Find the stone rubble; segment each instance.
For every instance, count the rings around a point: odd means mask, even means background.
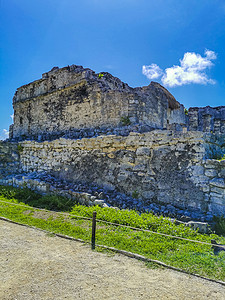
[[[27,187],[44,195],[47,194],[55,194],[63,196],[73,200],[76,203],[89,206],[98,205],[102,207],[110,207],[116,209],[130,209],[138,211],[141,213],[146,212],[151,212],[157,215],[163,215],[164,217],[168,217],[175,220],[176,224],[184,224],[195,229],[199,228],[199,231],[203,233],[209,233],[210,228],[207,223],[212,224],[213,220],[213,216],[210,212],[204,213],[198,210],[194,211],[182,210],[170,204],[166,205],[162,205],[155,203],[145,206],[141,199],[135,199],[124,194],[121,194],[117,192],[101,189],[94,185],[85,185],[81,183],[77,183],[76,185],[58,179],[45,173],[38,173],[35,172],[27,174],[22,174],[14,176],[10,176],[6,179],[0,179],[0,185],[11,185],[15,187],[22,188]],[[195,222],[200,220],[202,222]]]

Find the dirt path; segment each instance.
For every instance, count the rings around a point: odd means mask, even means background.
[[[93,299],[104,300],[109,299],[122,300],[155,299],[159,300],[168,299],[192,299],[196,300],[213,299],[225,299],[225,288],[223,286],[177,272],[169,270],[155,269],[149,269],[141,262],[117,254],[112,256],[106,254],[91,251],[89,247],[81,243],[67,240],[56,237],[52,237],[46,233],[33,229],[9,223],[1,220],[0,222],[0,300],[22,300],[69,299],[73,300],[80,299],[86,300]]]

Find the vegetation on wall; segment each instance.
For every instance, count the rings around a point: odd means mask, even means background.
[[[17,149],[20,154],[23,150],[23,146],[19,144],[18,143],[17,148]]]
[[[125,117],[121,117],[121,122],[123,126],[127,126],[131,124],[130,118],[127,116],[123,116]]]
[[[207,139],[206,150],[206,158],[209,159],[213,159],[220,160],[225,159],[225,135],[211,134],[208,140]]]
[[[104,75],[101,73],[99,73],[98,76],[98,78],[102,78]]]

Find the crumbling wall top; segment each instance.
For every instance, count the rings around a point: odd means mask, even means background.
[[[132,88],[128,86],[128,84],[124,83],[118,78],[113,76],[107,72],[96,73],[92,70],[88,68],[83,68],[82,66],[74,65],[61,68],[55,67],[48,72],[42,74],[42,78],[22,86],[18,88],[13,98],[13,104],[21,101],[25,101],[29,99],[48,94],[58,90],[64,89],[71,86],[81,83],[82,81],[86,81],[90,84],[97,83],[99,87],[103,90],[111,90],[109,89],[118,90],[132,90]]]
[[[44,73],[40,79],[18,88],[13,99],[14,115],[14,123],[10,130],[10,138],[17,138],[47,138],[66,135],[67,136],[80,136],[80,130],[86,130],[87,134],[91,136],[104,132],[106,128],[109,129],[132,125],[132,128],[128,128],[123,134],[128,134],[136,125],[141,127],[136,128],[136,130],[166,129],[168,124],[171,125],[174,123],[185,124],[184,108],[165,88],[156,82],[152,82],[147,86],[133,88],[116,77],[107,72],[96,73],[91,69],[76,65],[73,65],[62,68],[55,67],[48,72]],[[142,125],[147,127],[143,129]]]
[[[225,106],[221,106],[215,107],[205,106],[207,107],[193,107],[189,108],[188,113],[189,126],[189,130],[195,130],[207,132],[221,133],[224,134],[225,132]]]

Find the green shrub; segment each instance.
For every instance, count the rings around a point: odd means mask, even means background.
[[[68,198],[62,196],[56,195],[42,195],[26,187],[22,188],[17,188],[9,186],[0,186],[0,196],[2,196],[6,198],[6,199],[12,199],[16,201],[17,202],[22,202],[29,205],[40,208],[42,208],[59,211],[69,211],[77,202]]]
[[[132,192],[132,198],[137,199],[139,196],[139,194],[137,190],[136,190]]]
[[[225,236],[225,217],[221,216],[220,217],[216,216],[214,216],[213,221],[215,222],[214,227],[215,233],[221,235]]]
[[[56,195],[44,195],[46,196],[42,196],[37,202],[35,206],[38,207],[47,209],[51,210],[60,211],[67,211],[71,210],[72,206],[75,205],[76,202],[71,199],[62,196]],[[34,204],[35,203],[31,204],[34,205]]]
[[[220,159],[218,160],[222,161],[220,160],[225,160],[225,153],[224,156]]]
[[[213,159],[220,160],[225,159],[225,135],[222,135],[212,134],[208,140],[207,139],[206,150],[206,158],[209,159]]]
[[[131,124],[131,122],[128,116],[124,117],[121,117],[121,122],[123,126],[126,126]]]
[[[23,146],[19,144],[18,143],[17,148],[17,149],[20,154],[23,150]]]
[[[41,197],[41,195],[31,190],[26,187],[22,188],[17,188],[10,186],[0,186],[0,195],[8,199],[14,199],[20,201],[27,202],[37,200]]]

